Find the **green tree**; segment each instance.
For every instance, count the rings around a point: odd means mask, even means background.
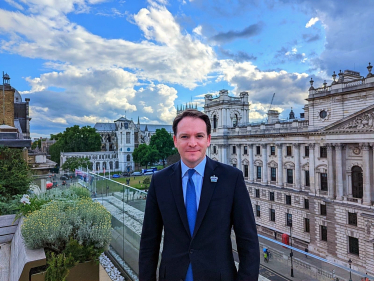
[[[155,134],[151,137],[150,146],[151,146],[158,151],[158,159],[160,159],[163,161],[163,165],[165,168],[165,162],[168,156],[169,156],[176,153],[175,149],[174,148],[174,144],[172,136],[166,131],[167,130],[163,128],[161,129],[157,129]]]
[[[36,147],[42,148],[41,147],[41,139],[37,139],[39,140],[34,141],[31,146],[31,150],[32,148],[33,150],[37,148]]]
[[[90,126],[85,126],[80,128],[77,124],[72,127],[69,127],[62,133],[55,135],[51,135],[51,139],[57,140],[56,143],[50,146],[50,150],[51,159],[59,164],[60,158],[60,152],[82,152],[101,151],[101,139],[100,134],[97,133],[95,128],[91,128]]]
[[[146,144],[140,144],[134,151],[132,155],[135,162],[139,163],[141,166],[145,166],[146,168],[151,164],[155,162],[159,159],[157,150],[150,146]]]
[[[0,146],[0,200],[5,201],[10,200],[14,195],[27,193],[29,186],[32,181],[32,179],[29,168],[26,161],[22,157],[22,151],[17,149],[11,149],[7,147]]]
[[[68,170],[72,172],[73,172],[80,167],[82,167],[86,168],[88,166],[90,169],[92,165],[92,164],[88,158],[72,157],[68,157],[70,158],[67,158],[63,165],[60,167],[64,170]]]

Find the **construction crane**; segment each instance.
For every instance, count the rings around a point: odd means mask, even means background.
[[[271,109],[272,105],[275,95],[275,92],[272,97],[270,105],[268,110],[266,114],[267,114],[267,121],[268,123],[268,118],[269,118],[268,114]]]

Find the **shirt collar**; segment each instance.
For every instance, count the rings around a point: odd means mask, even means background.
[[[206,162],[206,157],[204,157],[204,158],[197,166],[193,168],[199,175],[203,177],[204,175],[205,168]],[[183,160],[181,160],[181,164],[182,176],[183,177],[190,168],[186,165],[184,164]]]

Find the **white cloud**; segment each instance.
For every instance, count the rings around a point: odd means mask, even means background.
[[[312,18],[308,21],[308,22],[305,27],[308,28],[309,28],[315,24],[315,23],[319,21],[319,18],[318,17],[314,17]]]
[[[23,6],[16,2],[17,1],[11,0],[5,0],[5,2],[6,2],[10,5],[20,10],[24,10]]]
[[[152,113],[153,113],[153,110],[151,106],[146,106],[143,108],[145,112]]]
[[[200,25],[198,26],[197,27],[193,29],[193,32],[199,35],[202,35],[202,26]]]

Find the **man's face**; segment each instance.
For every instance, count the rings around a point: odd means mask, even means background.
[[[177,148],[182,160],[189,168],[193,168],[197,166],[204,158],[206,154],[206,150],[210,143],[211,136],[207,134],[207,128],[205,122],[199,118],[185,117],[178,123],[177,128],[177,136],[173,135],[174,143],[175,147]]]

